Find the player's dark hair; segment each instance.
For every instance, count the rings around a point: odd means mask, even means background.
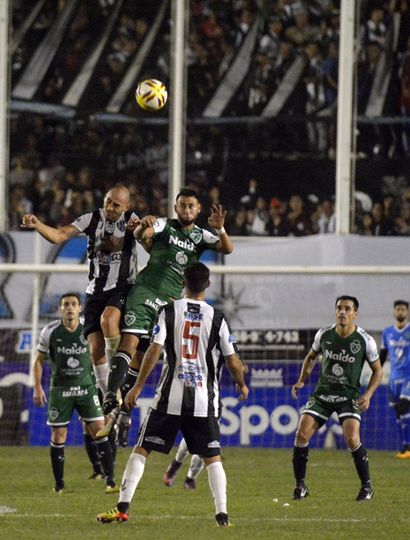
[[[78,292],[68,292],[61,295],[59,302],[59,305],[61,305],[64,298],[69,297],[76,297],[80,305],[81,303],[81,298]]]
[[[207,266],[206,267],[203,263],[197,262],[186,268],[184,272],[185,285],[190,291],[194,293],[198,293],[202,292],[209,286],[209,282],[210,272]]]
[[[409,308],[409,302],[404,300],[399,300],[401,299],[394,301],[394,307],[396,307],[400,305],[404,305],[407,308]]]
[[[336,298],[335,305],[336,306],[339,301],[342,300],[352,301],[354,305],[356,311],[358,310],[359,306],[359,302],[357,298],[353,296],[347,295],[341,295]]]
[[[181,196],[186,197],[195,197],[198,201],[199,202],[198,194],[193,190],[188,188],[182,188],[178,194],[176,198],[176,202]]]

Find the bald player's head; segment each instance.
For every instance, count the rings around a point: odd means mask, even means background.
[[[105,194],[103,208],[105,216],[109,221],[114,221],[118,220],[123,213],[128,210],[130,202],[130,194],[128,188],[122,185],[116,185]]]

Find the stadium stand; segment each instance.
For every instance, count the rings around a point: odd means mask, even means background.
[[[208,208],[211,189],[218,193],[219,200],[228,207],[230,225],[238,234],[286,236],[334,232],[334,173],[339,21],[339,2],[267,1],[194,1],[190,4],[188,69],[187,183],[199,191]],[[81,211],[98,204],[106,187],[118,180],[133,186],[135,202],[139,211],[165,215],[168,156],[166,109],[156,115],[164,124],[153,125],[148,114],[136,107],[132,94],[137,80],[155,75],[169,84],[170,2],[153,1],[143,10],[130,0],[114,2],[54,2],[40,0],[29,7],[26,2],[13,2],[13,32],[11,74],[13,115],[11,122],[9,228],[18,228],[19,216],[31,210],[44,217],[44,211],[62,204],[65,212],[50,211],[53,224],[67,223]],[[358,72],[358,116],[355,234],[409,235],[408,178],[409,126],[397,120],[408,118],[409,43],[410,11],[406,2],[366,2],[362,2]],[[245,204],[241,202],[251,178],[257,178],[258,194]],[[111,121],[121,113],[121,123]]]

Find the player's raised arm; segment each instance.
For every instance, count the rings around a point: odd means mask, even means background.
[[[232,242],[224,227],[225,219],[227,212],[221,205],[212,205],[211,209],[211,213],[208,219],[209,225],[214,228],[219,238],[219,240],[216,247],[218,252],[225,254],[229,254],[233,252],[234,247]]]
[[[140,220],[140,222],[134,230],[133,234],[136,240],[149,252],[152,246],[152,240],[154,233],[154,225],[157,219],[156,216],[151,215],[147,215]]]
[[[293,399],[297,399],[297,394],[299,389],[303,388],[306,380],[310,375],[313,369],[318,354],[311,348],[309,352],[306,356],[303,362],[300,374],[298,380],[292,387],[291,394]]]
[[[36,230],[40,235],[51,243],[58,244],[70,239],[71,238],[80,234],[80,231],[75,226],[71,224],[57,228],[49,226],[44,223],[33,214],[25,214],[22,219],[21,227],[23,228]]]
[[[35,360],[33,366],[34,381],[33,400],[37,407],[42,407],[46,404],[47,400],[46,395],[43,389],[41,382],[43,369],[42,366],[46,356],[45,353],[38,351],[36,353]]]

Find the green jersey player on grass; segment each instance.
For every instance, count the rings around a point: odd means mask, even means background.
[[[360,434],[361,413],[369,409],[371,397],[382,379],[382,369],[375,341],[369,334],[355,324],[358,313],[359,302],[355,297],[347,295],[337,297],[335,306],[337,324],[318,330],[311,348],[304,360],[298,380],[292,387],[292,396],[295,400],[298,393],[311,373],[318,355],[322,354],[322,367],[319,381],[303,410],[296,433],[293,454],[293,465],[296,484],[292,498],[298,500],[306,498],[309,492],[305,484],[305,479],[309,450],[309,441],[334,412],[338,415],[346,444],[352,455],[358,475],[361,481],[361,488],[355,500],[363,502],[372,498],[373,490],[370,478],[367,451],[361,443]],[[365,361],[369,364],[372,373],[365,392],[360,396],[360,377]]]
[[[80,318],[81,306],[79,294],[70,292],[62,295],[59,306],[61,318],[45,326],[41,332],[33,366],[34,380],[33,400],[36,406],[44,407],[48,400],[42,386],[43,363],[48,355],[52,364],[52,371],[49,395],[47,424],[51,427],[50,455],[55,482],[54,492],[62,493],[64,489],[64,448],[67,437],[67,427],[71,420],[74,410],[78,412],[92,438],[95,439],[97,433],[104,425],[104,420],[93,373],[90,353]],[[116,493],[119,489],[114,482],[114,461],[111,446],[106,436],[96,441],[100,460],[106,479],[106,493]]]
[[[128,375],[122,389],[123,399],[128,390],[133,386],[137,376],[139,366],[133,358],[136,348],[141,338],[150,336],[159,310],[162,306],[180,297],[183,289],[183,277],[185,269],[197,261],[205,250],[210,249],[227,255],[233,251],[233,244],[224,228],[226,212],[221,206],[213,205],[208,221],[209,225],[215,230],[216,235],[194,224],[201,210],[201,206],[195,191],[186,188],[181,190],[176,199],[174,208],[178,219],[146,219],[134,230],[134,235],[150,254],[148,264],[137,277],[136,284],[128,294],[123,324],[121,330],[121,341],[116,354],[112,360],[108,384],[108,391],[104,400],[103,410],[106,415],[116,407],[116,393],[123,381],[129,365]],[[123,435],[122,425],[129,426],[128,416],[123,408],[119,421],[119,444],[126,445],[127,437]],[[106,434],[108,427],[101,434]]]

